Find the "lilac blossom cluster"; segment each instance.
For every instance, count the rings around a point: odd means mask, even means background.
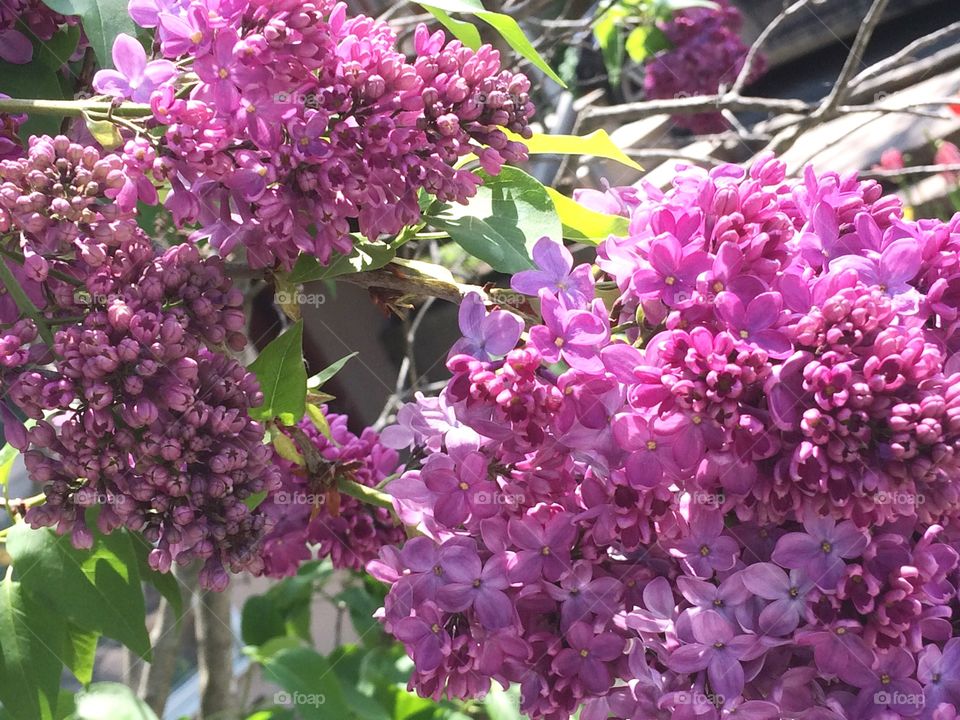
[[[648,187],[577,194],[584,205],[630,217],[629,237],[610,237],[598,247],[597,269],[578,266],[562,245],[544,237],[534,248],[535,268],[513,276],[514,290],[538,297],[541,320],[524,334],[521,320],[470,295],[460,309],[461,339],[447,358],[452,378],[440,396],[405,405],[383,437],[388,446],[416,448],[420,460],[387,487],[402,520],[421,533],[400,548],[387,547],[367,569],[390,586],[380,618],[415,659],[411,685],[426,696],[480,697],[494,682],[520,685],[523,712],[534,718],[649,719],[954,720],[960,707],[960,642],[954,631],[960,612],[960,528],[957,461],[960,451],[960,219],[907,221],[900,203],[872,181],[807,169],[801,182],[786,182],[783,162],[764,156],[747,170],[729,164],[707,171],[680,166],[669,191]]]
[[[65,16],[54,11],[41,0],[5,0],[0,5],[0,60],[15,64],[25,64],[30,62],[33,57],[33,39],[45,42],[50,40],[60,28],[66,25],[76,25],[80,20],[74,16]]]
[[[179,224],[198,224],[197,237],[206,237],[223,255],[243,247],[251,267],[291,266],[301,251],[328,263],[333,253],[349,253],[355,231],[374,241],[419,221],[418,193],[424,191],[444,202],[464,202],[475,193],[480,177],[453,164],[468,154],[475,154],[486,171],[496,174],[504,163],[525,159],[525,145],[506,136],[504,129],[529,138],[530,84],[524,75],[501,70],[499,52],[487,45],[474,51],[420,25],[414,34],[416,58],[411,62],[396,49],[397,37],[386,24],[365,16],[347,17],[345,5],[330,0],[226,3],[209,0],[131,0],[129,11],[140,27],[155,28],[160,56],[152,61],[133,37],[118,36],[113,52],[116,70],[101,70],[93,80],[96,91],[149,104],[165,132],[162,142],[165,176],[173,187],[165,202]]]
[[[644,91],[647,99],[670,99],[684,97],[715,95],[722,85],[733,83],[743,67],[748,50],[739,36],[743,20],[740,11],[727,0],[716,0],[715,7],[696,7],[677,12],[671,20],[662,23],[661,28],[672,46],[658,53],[645,64]],[[719,112],[673,115],[673,121],[679,126],[700,134],[718,133],[728,129],[728,123]],[[762,56],[754,64],[751,80],[757,79],[764,70]]]
[[[263,513],[271,519],[273,528],[264,539],[261,552],[265,565],[265,573],[273,578],[293,575],[299,565],[312,557],[329,558],[335,567],[362,570],[369,561],[375,559],[383,546],[401,544],[406,536],[402,527],[388,509],[368,505],[350,496],[338,494],[337,500],[324,484],[334,483],[338,477],[348,478],[361,485],[376,488],[401,470],[398,452],[381,444],[377,432],[366,427],[359,436],[348,430],[346,416],[328,412],[324,406],[323,412],[327,427],[322,431],[307,417],[298,425],[322,459],[323,467],[312,469],[317,476],[311,477],[308,468],[277,456],[273,458],[281,473],[281,487],[267,497],[262,506]]]
[[[247,410],[263,401],[256,379],[227,353],[245,347],[242,293],[231,285],[220,258],[203,258],[191,242],[158,252],[137,225],[132,209],[143,188],[143,168],[152,162],[146,148],[131,140],[121,154],[104,155],[63,138],[33,137],[26,158],[0,162],[0,245],[5,261],[52,334],[52,342],[41,341],[35,321],[26,319],[5,291],[0,318],[5,327],[0,361],[3,396],[33,423],[27,428],[4,406],[4,428],[8,441],[23,452],[29,476],[44,487],[46,502],[30,509],[26,518],[33,526],[54,526],[80,548],[92,544],[88,509],[97,506],[96,524],[103,533],[122,527],[140,532],[155,546],[148,558],[152,567],[166,573],[173,562],[205,561],[200,577],[205,587],[222,588],[228,582],[227,569],[260,571],[259,542],[267,527],[267,516],[250,510],[244,502],[250,495],[272,489],[279,480],[261,426],[249,419]]]

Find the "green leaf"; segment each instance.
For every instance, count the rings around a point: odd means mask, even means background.
[[[471,23],[454,19],[444,11],[436,7],[421,3],[423,7],[435,17],[451,34],[462,42],[467,47],[473,50],[477,50],[482,44],[481,36],[475,26]]]
[[[301,647],[281,650],[263,661],[264,672],[268,679],[274,682],[287,691],[284,705],[292,705],[299,716],[305,720],[328,720],[332,718],[348,718],[350,714],[339,685],[337,676],[332,670],[329,663],[323,656],[308,648]]]
[[[248,598],[242,609],[241,628],[241,636],[245,644],[258,646],[263,645],[273,638],[286,636],[286,626],[283,615],[269,595],[256,595]]]
[[[534,244],[544,236],[560,238],[562,227],[552,200],[543,185],[523,171],[510,167],[504,167],[499,175],[493,177],[481,172],[484,182],[467,205],[442,206],[441,212],[428,218],[429,223],[444,231],[468,252],[501,272],[512,273],[533,267],[530,253]]]
[[[28,64],[18,65],[0,61],[0,92],[14,98],[31,99],[62,100],[66,98],[57,75],[38,56],[37,43],[35,43],[35,58]],[[52,115],[36,115],[29,115],[27,122],[20,128],[19,135],[24,140],[32,134],[47,134],[52,136],[58,134],[62,118]]]
[[[77,47],[81,32],[80,24],[62,28],[47,41],[41,41],[35,38],[34,60],[39,62],[46,66],[52,71],[58,71],[65,65],[69,64],[69,59]]]
[[[57,12],[67,15],[80,15],[82,22],[83,30],[101,66],[107,68],[113,68],[111,52],[114,40],[121,32],[136,37],[137,29],[127,11],[127,0],[43,0],[46,5]]]
[[[62,665],[58,656],[62,649],[64,630],[62,619],[51,613],[47,605],[37,601],[25,591],[23,585],[8,578],[0,586],[0,700],[15,720],[52,720],[56,710]]]
[[[373,616],[376,611],[382,604],[380,599],[375,599],[361,587],[352,586],[346,588],[336,595],[335,599],[345,605],[350,615],[354,628],[361,639],[366,638],[381,626]],[[379,640],[379,635],[374,637]]]
[[[529,61],[562,87],[566,87],[562,80],[537,51],[527,38],[515,19],[508,15],[486,10],[478,0],[430,0],[426,3],[417,2],[432,12],[438,10],[446,12],[474,15],[492,26],[510,46],[516,52]],[[466,37],[472,42],[469,43],[451,28],[450,29],[463,42],[474,49],[479,47],[479,34],[475,37],[468,33]]]
[[[597,19],[594,24],[593,32],[601,49],[601,54],[608,72],[608,82],[614,88],[619,84],[624,60],[624,34],[622,29],[624,20],[632,14],[630,10],[620,5],[615,5]]]
[[[303,417],[305,410],[307,387],[307,376],[303,358],[303,321],[299,320],[291,326],[265,348],[248,368],[256,375],[264,396],[263,404],[249,411],[250,416],[256,420],[267,421],[276,418],[286,425],[293,425]]]
[[[147,704],[138,698],[131,689],[119,683],[102,682],[92,684],[88,688],[77,693],[75,697],[76,709],[70,720],[158,720],[156,715]]]
[[[16,576],[32,595],[45,598],[54,610],[84,630],[97,632],[116,639],[144,658],[149,658],[150,643],[145,624],[145,608],[137,560],[129,536],[121,532],[105,536],[94,531],[94,547],[90,550],[77,550],[71,545],[69,535],[57,536],[51,529],[31,529],[22,523],[11,528],[7,541],[7,548],[14,561]]]
[[[307,403],[306,410],[308,416],[313,424],[327,440],[331,439],[331,430],[326,416],[320,407],[312,403]]]
[[[349,254],[337,256],[330,265],[324,266],[313,256],[301,254],[291,271],[283,277],[284,282],[296,285],[321,280],[329,280],[339,276],[378,269],[389,263],[396,255],[396,246],[391,244],[376,243],[356,238],[353,249]]]
[[[349,360],[358,355],[358,352],[354,352],[338,360],[319,372],[309,378],[307,382],[308,389],[316,389],[321,387],[338,373],[346,364]]]
[[[81,630],[72,623],[68,623],[66,630],[66,635],[63,647],[63,662],[81,684],[86,685],[91,682],[93,673],[95,657],[99,636],[98,632]]]
[[[547,187],[547,191],[554,203],[563,225],[563,237],[569,239],[596,244],[606,239],[611,235],[626,236],[629,230],[629,218],[601,213],[587,208],[552,188]]]
[[[19,454],[19,451],[7,443],[0,450],[0,487],[5,487],[9,480],[9,476]]]
[[[244,504],[251,510],[255,510],[266,498],[269,492],[265,491],[259,491],[261,492],[254,493],[243,500]]]
[[[509,691],[505,691],[498,685],[494,683],[484,699],[483,705],[489,717],[499,720],[523,720],[519,708],[520,703],[519,686],[513,685]]]
[[[666,35],[658,27],[651,25],[642,25],[631,31],[626,40],[625,49],[632,60],[637,63],[642,63],[648,58],[663,50],[669,49],[671,45]]]
[[[156,571],[149,565],[148,558],[150,551],[154,548],[140,534],[128,533],[137,558],[139,571],[143,580],[152,584],[171,605],[178,622],[182,619],[184,612],[184,603],[180,583],[171,572],[161,573]]]
[[[593,156],[613,160],[639,171],[643,171],[643,167],[623,152],[613,141],[607,132],[601,128],[587,135],[581,136],[559,134],[555,135],[536,133],[529,139],[524,139],[518,135],[508,132],[508,138],[525,143],[530,154],[548,154]]]

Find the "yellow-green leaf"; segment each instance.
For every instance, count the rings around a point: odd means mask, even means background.
[[[508,131],[507,136],[512,140],[523,142],[531,154],[588,155],[616,161],[636,170],[643,171],[643,167],[624,153],[613,141],[605,130],[599,129],[585,136],[563,135],[535,134],[529,140]]]
[[[123,139],[115,125],[107,120],[92,120],[88,118],[86,122],[88,129],[95,140],[99,143],[107,150],[111,150],[119,146],[123,143]]]
[[[553,201],[563,225],[563,237],[569,239],[597,244],[611,235],[624,236],[628,234],[629,220],[625,217],[601,213],[587,208],[552,188],[547,187],[547,191]]]
[[[331,431],[326,417],[321,408],[312,403],[308,403],[306,410],[308,416],[318,430],[323,436],[329,440],[331,439]]]
[[[272,443],[277,452],[282,458],[302,466],[305,463],[303,457],[292,440],[281,431],[274,431],[272,434]]]

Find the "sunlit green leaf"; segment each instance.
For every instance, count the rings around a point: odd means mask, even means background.
[[[277,419],[285,425],[292,425],[304,417],[307,389],[307,376],[303,358],[303,320],[293,324],[267,346],[249,367],[258,379],[264,398],[263,404],[248,411],[252,418],[263,421]]]

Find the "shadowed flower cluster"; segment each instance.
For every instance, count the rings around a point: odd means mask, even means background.
[[[322,432],[312,420],[305,418],[298,426],[319,455],[323,467],[307,469],[312,460],[300,465],[275,455],[274,462],[280,468],[281,482],[279,489],[269,494],[261,507],[273,527],[264,539],[261,552],[267,574],[273,577],[293,575],[300,564],[312,557],[329,558],[335,567],[359,570],[378,555],[381,547],[402,543],[406,534],[388,509],[373,507],[349,496],[332,492],[327,487],[342,476],[369,487],[376,487],[401,470],[397,451],[383,445],[374,429],[366,428],[358,437],[347,428],[347,416],[327,412],[323,407],[326,426]]]
[[[742,70],[748,50],[740,36],[743,20],[740,10],[726,0],[715,0],[714,7],[694,7],[677,12],[670,21],[662,23],[661,27],[672,47],[656,54],[645,66],[644,91],[648,99],[668,99],[715,95],[723,85],[731,85]],[[728,129],[729,125],[719,111],[673,116],[673,121],[679,126],[700,134],[717,133]],[[755,61],[750,79],[755,80],[763,73],[764,65],[762,56]]]
[[[5,323],[0,378],[4,397],[32,422],[27,430],[4,405],[4,428],[8,441],[23,452],[29,476],[43,486],[47,502],[28,511],[27,520],[35,526],[53,525],[81,548],[91,545],[88,509],[97,505],[96,525],[105,534],[121,526],[140,532],[155,546],[148,559],[155,569],[168,572],[172,561],[204,560],[200,581],[220,590],[228,583],[227,569],[258,572],[262,566],[257,550],[267,519],[243,503],[252,494],[271,489],[278,482],[261,426],[249,419],[248,410],[263,400],[255,378],[227,353],[245,347],[241,291],[232,287],[219,258],[203,258],[193,243],[182,244],[158,253],[136,224],[133,212],[141,171],[128,172],[130,162],[150,165],[150,159],[134,141],[120,154],[101,155],[93,148],[73,144],[66,137],[33,138],[26,158],[0,162],[0,235],[6,264],[52,334],[47,342],[32,319],[23,320],[12,297],[3,293],[0,320]]]
[[[630,234],[600,243],[596,273],[582,272],[559,245],[543,239],[533,250],[537,268],[514,277],[515,290],[537,296],[542,320],[525,334],[507,312],[468,297],[460,316],[464,336],[447,359],[452,378],[439,397],[406,405],[383,437],[389,445],[416,448],[419,461],[388,486],[401,519],[422,533],[399,549],[385,548],[368,569],[391,586],[381,615],[387,629],[405,643],[417,666],[411,684],[423,695],[481,696],[493,682],[520,685],[523,711],[533,717],[593,720],[763,718],[835,720],[952,719],[960,702],[960,646],[953,630],[960,612],[960,525],[957,497],[960,420],[957,340],[960,221],[905,221],[900,203],[873,182],[808,169],[800,181],[787,182],[783,163],[765,156],[747,170],[727,164],[708,171],[679,167],[672,187],[582,192],[580,202],[630,217]]]

